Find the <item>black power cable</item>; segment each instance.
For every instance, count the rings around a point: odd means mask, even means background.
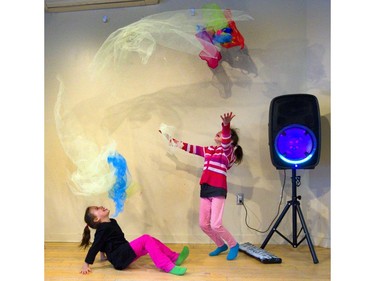
[[[247,221],[248,212],[246,207],[244,203],[243,201],[242,204],[245,210],[245,223],[247,227],[251,229],[260,233],[265,233],[269,231],[270,227],[271,227],[278,216],[279,214],[281,205],[283,198],[284,191],[286,178],[286,173],[284,169],[284,176],[283,183],[281,191],[280,200],[278,207],[278,210],[276,215],[266,230],[262,231],[254,228],[250,226],[249,225]]]

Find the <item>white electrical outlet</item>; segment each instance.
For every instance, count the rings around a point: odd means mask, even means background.
[[[244,201],[244,194],[242,193],[237,193],[236,200],[236,204],[238,205],[242,205]]]

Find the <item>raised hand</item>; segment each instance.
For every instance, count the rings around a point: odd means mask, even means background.
[[[228,113],[224,113],[222,117],[222,115],[220,116],[224,125],[226,125],[230,123],[231,121],[235,116],[232,112]]]

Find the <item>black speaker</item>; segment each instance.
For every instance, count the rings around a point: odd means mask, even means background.
[[[313,169],[319,163],[320,155],[321,134],[320,123],[320,113],[318,99],[313,95],[300,93],[278,96],[271,100],[269,114],[269,145],[272,164],[278,169]]]

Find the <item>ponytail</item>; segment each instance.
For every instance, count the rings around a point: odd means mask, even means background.
[[[79,247],[83,247],[85,250],[90,244],[90,237],[91,239],[90,230],[89,226],[90,227],[94,229],[97,229],[100,223],[101,222],[96,222],[94,221],[95,217],[90,213],[91,207],[87,207],[85,212],[84,219],[85,223],[86,221],[86,225],[85,227],[82,235],[82,239],[80,244]]]
[[[85,249],[90,245],[90,238],[91,238],[89,226],[87,225],[86,225],[83,232],[82,237],[81,243],[80,243],[79,247],[81,247]]]
[[[236,157],[235,163],[238,165],[242,162],[243,155],[243,151],[241,146],[239,145],[238,144],[235,148],[234,153]]]
[[[239,138],[236,129],[231,128],[231,132],[232,146],[234,146],[234,154],[236,158],[235,162],[238,166],[242,161],[243,157],[243,151],[241,146],[239,144],[238,146]]]

